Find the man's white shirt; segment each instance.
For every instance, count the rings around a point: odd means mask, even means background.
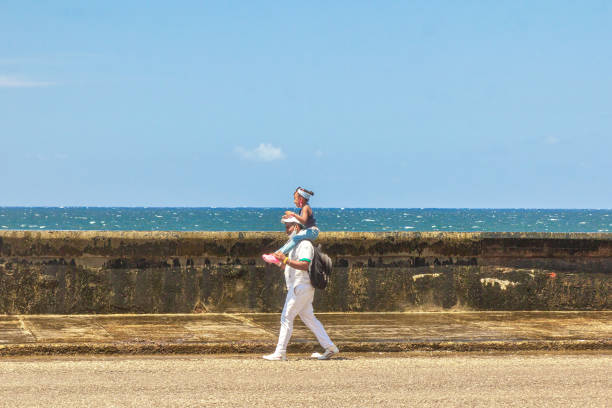
[[[284,272],[287,289],[290,290],[301,284],[310,284],[309,272],[296,269],[286,265]],[[288,254],[289,259],[293,261],[307,260],[312,261],[314,254],[314,249],[312,243],[306,240],[302,240]]]

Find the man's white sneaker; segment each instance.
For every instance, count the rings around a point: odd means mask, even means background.
[[[319,360],[327,360],[331,358],[333,356],[339,353],[339,349],[335,346],[330,346],[332,347],[327,348],[323,354],[316,352],[311,355],[311,358],[315,358]]]
[[[286,361],[287,359],[286,354],[276,352],[271,354],[263,356],[263,360],[264,359],[271,361]]]

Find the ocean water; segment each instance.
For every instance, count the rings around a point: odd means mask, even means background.
[[[471,231],[514,232],[612,232],[612,210],[566,209],[428,209],[318,208],[314,207],[315,215],[319,228],[323,231]],[[54,207],[0,207],[0,230],[127,230],[150,231],[163,230],[172,231],[282,231],[280,220],[286,208],[190,208]]]

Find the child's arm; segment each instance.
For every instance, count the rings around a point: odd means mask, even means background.
[[[302,208],[301,212],[299,215],[297,214],[292,215],[301,222],[299,223],[305,224],[308,218],[311,211],[311,209],[309,205],[304,205]]]

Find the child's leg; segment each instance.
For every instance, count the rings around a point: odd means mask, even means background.
[[[303,239],[315,240],[318,236],[319,231],[317,227],[313,227],[301,231],[297,234],[287,241],[287,243],[276,252],[281,252],[286,255]]]
[[[297,234],[291,238],[278,250],[275,252],[281,252],[286,255],[287,254],[296,246],[300,239],[297,239],[299,235],[300,234]]]
[[[315,226],[302,231],[301,230],[300,234],[303,232],[305,235],[305,237],[301,239],[308,239],[312,241],[316,240],[319,234],[319,229]]]

